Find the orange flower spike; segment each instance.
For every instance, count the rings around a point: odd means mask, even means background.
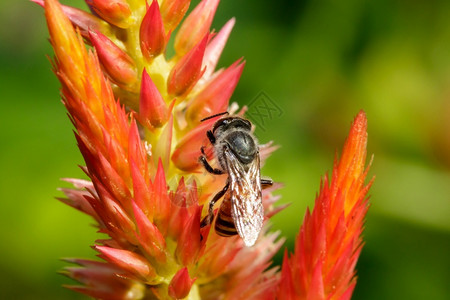
[[[165,48],[166,40],[165,32],[164,27],[159,8],[158,2],[155,0],[153,0],[144,17],[141,24],[140,29],[140,46],[143,56],[149,61],[163,52]]]
[[[296,239],[294,254],[289,258],[286,254],[284,258],[278,295],[279,299],[350,299],[356,282],[355,273],[355,266],[362,247],[362,240],[361,235],[364,223],[364,217],[368,208],[366,195],[373,181],[364,187],[364,180],[367,174],[365,163],[367,139],[367,121],[365,113],[361,111],[354,120],[340,160],[335,165],[330,183],[326,175],[324,178],[312,212],[307,211],[299,233]]]
[[[211,80],[204,89],[200,91],[188,108],[186,113],[189,121],[195,124],[204,118],[227,110],[230,99],[236,87],[246,63],[239,60]]]
[[[64,14],[59,4],[56,0],[49,0],[45,2],[45,13],[52,45],[59,45],[54,47],[55,54],[58,59],[57,65],[58,71],[64,75],[63,82],[72,90],[80,91],[83,87],[83,79],[86,71],[83,65],[75,64],[73,62],[77,62],[84,61],[87,55],[83,45],[73,30],[70,22]]]
[[[195,282],[196,278],[192,279],[190,278],[189,273],[186,267],[185,267],[181,269],[174,275],[174,276],[171,281],[168,288],[169,292],[169,296],[173,299],[182,299],[188,296],[189,293],[191,289],[193,283]]]
[[[136,67],[132,59],[113,42],[100,32],[96,31],[89,31],[89,37],[98,54],[99,59],[107,73],[113,80],[116,83],[122,87],[132,89],[137,80],[137,74]]]
[[[144,70],[142,76],[139,109],[139,120],[144,124],[146,124],[150,127],[160,127],[166,123],[168,119],[169,115],[169,110],[164,100],[161,95],[156,86],[153,82],[145,69]]]
[[[126,0],[85,0],[87,4],[91,7],[91,9],[109,23],[121,28],[127,28],[130,24],[129,19],[131,16],[131,11],[129,6]]]
[[[164,25],[167,32],[172,32],[178,25],[184,16],[188,9],[190,4],[190,0],[164,0],[161,6],[161,13],[163,20]]]
[[[215,13],[219,2],[219,0],[202,0],[183,22],[176,36],[174,45],[176,52],[178,56],[182,56],[194,47],[194,45],[198,44],[203,37],[208,33]]]
[[[179,96],[189,92],[202,75],[204,70],[201,70],[203,58],[206,46],[209,38],[209,34],[206,34],[202,40],[183,57],[180,59],[172,70],[169,76],[167,83],[167,87],[169,95]]]

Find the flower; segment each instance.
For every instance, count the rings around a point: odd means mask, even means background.
[[[340,160],[336,162],[332,173],[331,180],[326,175],[323,179],[319,194],[316,199],[313,211],[307,211],[295,243],[295,251],[290,257],[285,253],[281,274],[280,288],[278,294],[278,299],[350,299],[356,282],[355,271],[355,266],[363,245],[362,234],[364,223],[364,218],[368,208],[366,195],[373,181],[373,178],[368,185],[363,185],[368,170],[364,169],[366,155],[367,133],[367,121],[365,113],[361,111],[354,120]]]
[[[226,176],[214,176],[205,172],[198,162],[202,146],[211,159],[212,153],[206,134],[217,118],[200,122],[203,118],[225,111],[243,70],[244,62],[240,59],[224,70],[214,70],[234,24],[234,19],[228,21],[216,35],[209,31],[219,0],[202,0],[182,22],[190,4],[188,0],[154,0],[149,4],[136,0],[85,0],[92,13],[61,5],[55,0],[32,0],[44,7],[51,41],[55,54],[53,68],[60,82],[63,101],[76,130],[75,137],[86,164],[83,169],[91,180],[65,179],[75,187],[62,189],[66,197],[59,200],[89,215],[96,221],[99,232],[108,235],[93,246],[101,261],[74,259],[67,260],[79,266],[65,268],[63,273],[81,283],[70,288],[95,298],[110,299],[272,299],[298,295],[296,285],[299,280],[305,281],[304,289],[309,293],[334,284],[348,288],[354,283],[353,270],[361,243],[361,225],[366,209],[361,188],[364,176],[358,175],[364,165],[365,143],[361,137],[365,131],[365,125],[351,135],[342,159],[336,168],[329,189],[325,179],[317,205],[329,205],[329,214],[308,213],[293,256],[285,259],[281,274],[276,267],[271,267],[271,259],[285,241],[278,232],[272,233],[264,226],[254,247],[247,247],[239,236],[225,238],[217,235],[210,225],[201,226],[201,221],[207,213],[208,200],[224,186]],[[320,232],[318,242],[328,241],[327,231],[338,223],[335,235],[351,247],[342,249],[334,245],[317,267],[318,252],[303,253],[302,241]],[[284,207],[274,207],[277,198],[271,194],[280,184],[276,184],[262,193],[266,221]],[[175,55],[169,58],[166,54],[168,42],[178,25],[179,29],[174,37]],[[311,268],[303,270],[298,263],[303,259],[312,262],[319,275],[310,276]],[[260,147],[261,160],[265,159],[276,148],[269,143]],[[354,124],[365,124],[365,116],[361,113]],[[311,281],[327,275],[321,286],[319,280]],[[317,224],[327,224],[326,228],[317,229]],[[244,110],[230,112],[243,116]],[[319,246],[313,251],[323,251]]]

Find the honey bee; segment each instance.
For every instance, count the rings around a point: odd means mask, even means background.
[[[256,241],[263,225],[264,215],[262,200],[262,189],[271,186],[274,182],[270,179],[262,179],[260,173],[260,158],[258,145],[256,139],[251,132],[251,122],[245,119],[237,116],[230,116],[219,119],[213,126],[212,130],[207,131],[207,136],[214,148],[215,154],[221,168],[214,168],[208,163],[203,146],[201,150],[202,154],[199,160],[208,172],[216,175],[225,174],[229,175],[224,188],[213,197],[209,204],[208,214],[203,220],[201,226],[206,226],[214,220],[213,206],[220,198],[224,197],[219,209],[215,224],[215,230],[218,235],[225,236],[239,235],[243,240],[246,246],[252,246]],[[202,121],[225,114],[226,112],[203,119]]]

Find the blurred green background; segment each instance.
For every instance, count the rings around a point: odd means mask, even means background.
[[[248,105],[263,90],[281,110],[281,115],[272,116],[256,133],[261,142],[274,141],[282,146],[266,163],[263,173],[285,183],[281,202],[292,202],[291,206],[274,218],[273,227],[288,237],[286,244],[290,251],[307,205],[312,205],[322,175],[331,170],[336,149],[340,151],[354,116],[363,108],[367,113],[369,125],[368,153],[375,157],[369,176],[377,176],[371,192],[371,206],[366,220],[365,245],[357,268],[359,277],[353,299],[449,299],[450,291],[450,0],[311,1],[227,0],[220,3],[214,26],[218,28],[235,15],[237,22],[220,63],[224,67],[243,55],[247,62],[242,78],[232,100]],[[56,272],[67,264],[59,261],[60,257],[93,257],[94,253],[89,247],[97,237],[90,219],[54,199],[62,194],[55,189],[63,184],[59,177],[84,177],[77,164],[84,164],[75,144],[71,125],[59,100],[59,85],[51,71],[46,55],[52,55],[42,9],[26,1],[5,0],[0,3],[0,91],[1,95],[0,124],[0,164],[2,172],[0,180],[0,299],[85,299],[60,286],[71,282]],[[63,3],[81,5],[81,1],[68,1]]]

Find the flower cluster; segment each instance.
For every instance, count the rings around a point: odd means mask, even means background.
[[[97,240],[94,247],[102,261],[75,259],[68,260],[79,266],[66,268],[66,274],[82,284],[68,287],[98,299],[342,299],[350,296],[355,282],[354,267],[361,248],[362,222],[367,209],[364,165],[366,141],[366,118],[362,111],[356,118],[340,162],[336,164],[330,183],[325,178],[313,212],[307,213],[298,237],[294,254],[285,258],[281,273],[277,267],[271,267],[271,259],[284,242],[277,233],[269,233],[265,225],[254,247],[246,247],[239,237],[219,237],[210,226],[201,226],[201,220],[207,213],[208,200],[224,185],[226,175],[216,176],[206,173],[198,162],[202,146],[209,158],[215,159],[205,133],[217,119],[200,122],[203,118],[228,110],[242,116],[246,110],[230,109],[229,101],[242,73],[244,62],[240,59],[227,68],[216,70],[216,65],[234,24],[234,19],[229,20],[216,34],[210,28],[219,0],[203,0],[186,16],[190,0],[154,0],[148,4],[142,0],[86,0],[90,13],[72,7],[61,5],[55,0],[32,0],[44,7],[55,57],[53,67],[61,85],[63,102],[76,129],[76,139],[87,166],[83,168],[90,180],[67,179],[75,188],[61,189],[67,197],[60,200],[94,218],[100,231],[109,238]],[[266,221],[281,209],[274,206],[277,198],[271,194],[278,184],[262,192]],[[270,143],[260,146],[261,160],[265,159],[275,148]],[[169,57],[167,47],[170,38],[174,38],[174,55]]]

